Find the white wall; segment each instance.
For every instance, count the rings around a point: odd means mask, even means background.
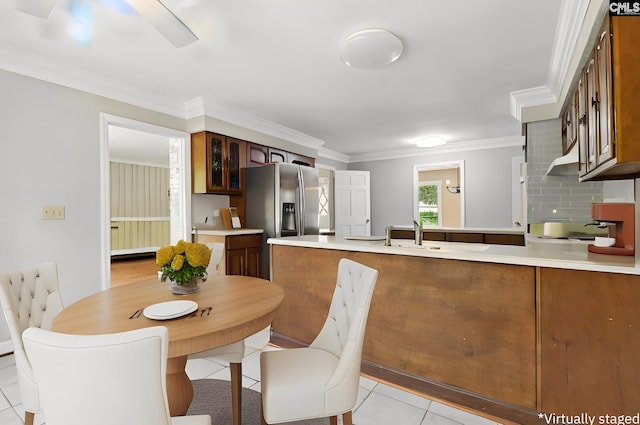
[[[428,154],[406,158],[392,159],[348,164],[350,170],[368,170],[371,174],[371,201],[372,235],[382,235],[387,225],[411,225],[413,218],[413,166],[433,163],[464,160],[465,180],[462,194],[465,198],[465,227],[496,228],[513,228],[511,212],[512,205],[511,184],[512,174],[511,165],[513,157],[522,155],[521,146],[508,147],[471,151]]]
[[[0,128],[2,132],[0,155],[3,161],[0,171],[3,184],[0,214],[0,270],[4,271],[39,262],[54,261],[58,264],[61,290],[66,305],[101,289],[100,163],[100,113],[102,112],[184,131],[184,120],[85,93],[0,70]],[[65,206],[66,219],[62,221],[41,221],[41,209],[44,205]]]

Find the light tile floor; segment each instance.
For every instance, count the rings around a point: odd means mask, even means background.
[[[353,414],[353,421],[355,425],[492,425],[499,425],[498,423],[404,391],[362,376],[357,404]],[[20,400],[14,356],[0,357],[0,425],[23,425],[24,413]],[[230,379],[229,366],[208,358],[190,359],[187,364],[187,373],[191,379]],[[255,349],[243,360],[243,386],[260,392],[259,350]],[[42,415],[36,415],[35,424],[40,425],[45,423]],[[271,346],[264,349],[276,349]]]

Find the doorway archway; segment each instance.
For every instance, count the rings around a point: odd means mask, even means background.
[[[413,198],[414,220],[418,222],[423,222],[424,216],[421,221],[421,212],[419,194],[420,187],[425,181],[429,181],[433,186],[437,180],[441,189],[442,196],[438,196],[438,203],[437,207],[439,212],[438,222],[438,226],[446,227],[465,228],[465,208],[464,185],[465,180],[464,165],[464,160],[454,161],[415,165],[413,170],[414,176]]]
[[[101,221],[102,288],[106,289],[110,284],[111,242],[110,227],[111,216],[110,207],[110,166],[109,143],[109,127],[119,127],[152,134],[169,138],[169,156],[170,180],[169,189],[171,198],[170,205],[170,242],[174,243],[181,239],[190,240],[191,216],[189,196],[191,192],[191,181],[189,177],[189,164],[190,152],[189,135],[185,132],[146,123],[108,114],[101,114],[101,169],[100,173],[101,185]]]

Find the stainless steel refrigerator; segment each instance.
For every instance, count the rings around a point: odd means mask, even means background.
[[[275,163],[258,167],[250,167],[245,169],[246,204],[246,227],[251,228],[257,228],[264,229],[262,253],[261,277],[270,279],[269,250],[266,242],[268,238],[277,237],[309,235],[319,234],[319,174],[317,169],[301,165],[286,163]]]

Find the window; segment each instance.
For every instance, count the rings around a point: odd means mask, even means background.
[[[414,220],[420,222],[423,227],[465,228],[464,211],[464,161],[451,161],[419,165],[414,165],[413,196],[413,202]],[[459,191],[445,189],[447,180],[451,181],[451,186],[460,187]]]
[[[425,227],[436,226],[441,227],[442,223],[442,186],[440,181],[427,181],[425,182],[419,182],[418,191],[418,214],[421,227]]]

